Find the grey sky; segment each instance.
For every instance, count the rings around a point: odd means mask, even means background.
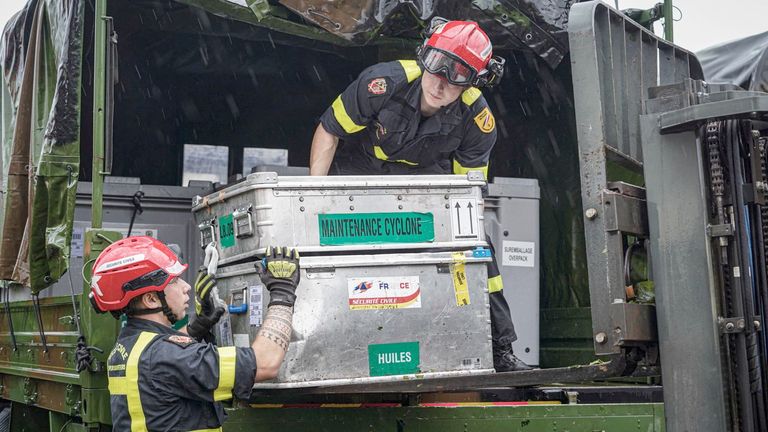
[[[675,42],[687,49],[694,51],[719,43],[758,33],[768,31],[768,0],[684,0],[675,0],[675,4],[683,14],[681,20],[675,23]],[[9,18],[25,4],[27,0],[0,0],[0,23],[5,24]],[[618,0],[620,8],[648,8],[661,0]],[[615,6],[616,0],[607,0],[608,4]],[[661,34],[661,27],[657,24],[657,32]]]

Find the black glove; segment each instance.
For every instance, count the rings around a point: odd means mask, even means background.
[[[215,339],[211,330],[218,322],[226,310],[222,307],[215,307],[213,300],[210,295],[213,289],[216,285],[216,280],[213,275],[209,275],[205,269],[200,269],[196,278],[194,287],[195,293],[195,307],[197,318],[188,325],[187,331],[190,336],[201,342],[205,342],[212,343]]]
[[[263,264],[263,273],[260,278],[270,293],[270,302],[268,306],[279,305],[291,307],[294,305],[296,297],[295,291],[300,279],[299,254],[295,249],[289,249],[286,247],[273,247],[269,246]]]
[[[222,307],[215,307],[210,315],[200,315],[188,325],[187,330],[188,335],[200,342],[214,343],[215,338],[211,330],[218,322],[226,310]]]

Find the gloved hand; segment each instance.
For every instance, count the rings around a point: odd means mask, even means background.
[[[214,337],[211,330],[218,322],[226,310],[222,307],[216,307],[211,297],[211,293],[216,284],[216,280],[214,276],[208,274],[205,269],[201,269],[198,273],[194,284],[195,296],[195,307],[197,318],[188,325],[187,330],[189,335],[199,341],[204,341],[210,343],[214,341]]]
[[[210,315],[214,307],[213,299],[210,296],[212,290],[216,285],[216,280],[215,276],[208,274],[205,268],[201,267],[197,274],[194,285],[195,299],[195,310],[197,315]]]
[[[266,255],[264,259],[263,272],[261,279],[270,293],[270,302],[268,306],[279,305],[291,307],[294,305],[296,297],[295,291],[300,279],[299,254],[295,249],[289,249],[286,247],[270,247],[267,248]]]
[[[187,328],[187,333],[199,342],[213,343],[215,339],[211,329],[216,325],[226,310],[222,307],[215,307],[210,315],[198,315],[196,319],[189,324]]]

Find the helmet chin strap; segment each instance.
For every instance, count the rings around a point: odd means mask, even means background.
[[[178,319],[172,311],[168,305],[166,300],[164,291],[158,291],[157,293],[162,305],[162,310],[165,315],[171,323],[171,324],[175,324],[178,320]]]
[[[157,291],[158,298],[159,298],[162,306],[157,308],[146,309],[136,310],[129,310],[125,313],[130,316],[138,316],[151,314],[159,312],[163,312],[166,317],[172,325],[176,323],[178,319],[168,305],[166,300],[164,291]]]

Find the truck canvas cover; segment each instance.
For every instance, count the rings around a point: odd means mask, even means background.
[[[0,279],[14,281],[29,287],[36,293],[58,280],[67,268],[79,165],[81,72],[83,37],[83,2],[75,0],[32,0],[6,24],[2,37],[2,183],[4,199],[2,217],[2,240],[0,244]]]
[[[752,36],[716,45],[698,52],[697,56],[700,60],[707,81],[714,83],[730,83],[738,85],[744,89],[768,92],[768,32],[764,32]]]

